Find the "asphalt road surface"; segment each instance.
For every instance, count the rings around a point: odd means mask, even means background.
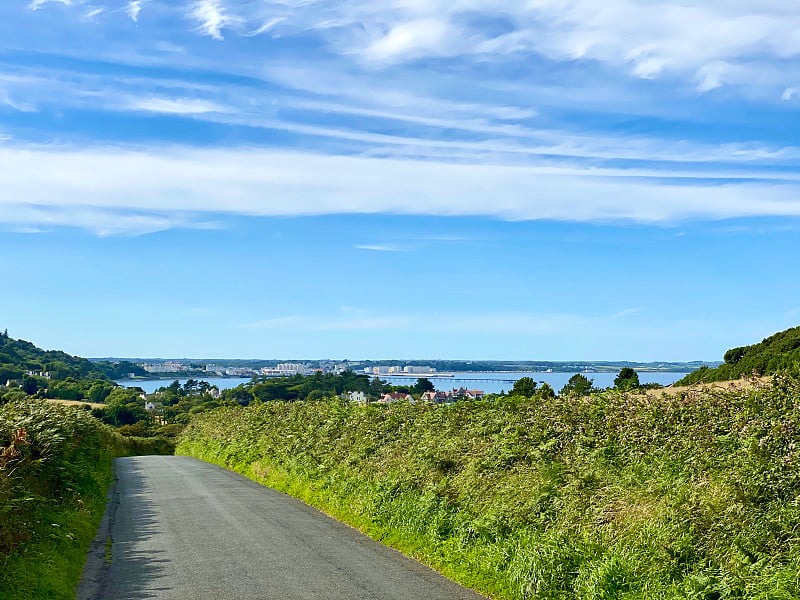
[[[255,483],[242,476],[192,458],[172,456],[151,456],[116,459],[118,482],[91,552],[78,593],[79,600],[163,599],[168,600],[272,600],[381,600],[386,599],[477,600],[483,597],[457,585],[424,566],[376,542],[295,499]]]

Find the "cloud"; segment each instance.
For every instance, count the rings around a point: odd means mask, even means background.
[[[789,101],[797,97],[800,97],[800,89],[792,87],[785,89],[781,96],[781,100],[785,101]]]
[[[149,97],[151,98],[132,98],[126,103],[126,108],[130,110],[142,111],[178,115],[200,115],[205,113],[222,112],[226,110],[221,106],[214,103],[199,99],[177,98]]]
[[[800,216],[800,184],[761,181],[715,182],[692,179],[665,181],[624,175],[606,176],[596,169],[555,170],[547,168],[445,163],[441,162],[338,156],[248,148],[205,150],[184,147],[154,148],[142,151],[102,148],[82,149],[0,146],[0,206],[3,222],[28,226],[73,225],[107,233],[132,230],[153,231],[172,227],[193,226],[223,214],[251,216],[302,216],[334,214],[383,214],[487,217],[508,220],[545,220],[658,223],[765,216]]]
[[[240,21],[238,18],[230,15],[224,6],[221,0],[198,0],[193,4],[192,13],[192,17],[199,22],[198,31],[219,41],[223,41],[222,30],[225,28]]]
[[[66,6],[72,6],[73,3],[72,0],[32,0],[29,6],[29,10],[37,10],[47,3],[52,2],[60,3]]]
[[[363,250],[381,252],[404,252],[408,249],[395,245],[391,244],[359,244],[354,246],[354,248]]]
[[[452,27],[445,20],[428,18],[415,20],[399,24],[393,27],[383,36],[373,41],[363,50],[363,54],[370,60],[389,62],[412,59],[421,56],[443,56],[455,54],[459,51],[456,46],[458,39]]]
[[[276,17],[267,20],[261,25],[256,29],[248,33],[242,34],[248,37],[257,36],[267,32],[273,29],[273,28],[286,20],[285,17]]]
[[[790,75],[780,68],[800,57],[800,8],[792,2],[758,2],[754,0],[710,0],[700,3],[686,3],[673,0],[591,0],[481,1],[355,0],[344,2],[337,0],[292,1],[278,0],[194,0],[189,6],[188,17],[197,23],[196,32],[221,41],[225,32],[248,37],[270,32],[275,36],[311,39],[345,60],[380,68],[428,58],[461,59],[474,68],[487,63],[519,65],[542,60],[571,65],[577,61],[603,65],[605,74],[616,73],[643,79],[677,78],[696,85],[701,92],[732,84],[718,69],[719,65],[770,72],[770,87],[782,83],[785,90]],[[136,22],[144,0],[127,0],[125,13]],[[28,7],[35,11],[50,1],[72,6],[75,0],[32,0]],[[763,85],[763,79],[741,79],[735,85],[753,89]],[[175,37],[178,23],[168,20],[160,38]]]
[[[142,0],[131,0],[127,6],[126,12],[129,17],[133,22],[138,23],[139,17],[142,10]]]
[[[87,20],[94,21],[95,17],[96,17],[105,12],[105,8],[101,7],[97,7],[92,9],[91,9],[86,13],[85,17]]]

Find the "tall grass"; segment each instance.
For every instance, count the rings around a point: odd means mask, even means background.
[[[769,386],[747,392],[710,391],[689,396],[655,398],[609,393],[584,398],[530,399],[514,398],[437,407],[423,405],[351,406],[337,402],[266,403],[243,409],[222,409],[196,418],[182,435],[177,451],[226,466],[305,500],[436,567],[454,579],[499,598],[596,599],[727,598],[790,599],[800,595],[800,382],[781,375]]]
[[[4,600],[74,598],[74,588],[79,579],[89,545],[104,510],[107,491],[113,478],[111,466],[114,455],[170,452],[171,448],[161,440],[132,439],[123,437],[79,408],[61,406],[34,399],[27,399],[0,405],[0,567],[0,597]]]

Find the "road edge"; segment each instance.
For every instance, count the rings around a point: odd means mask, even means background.
[[[116,465],[116,458],[112,467],[114,478],[107,495],[106,507],[97,532],[90,545],[80,580],[76,588],[76,600],[101,600],[106,583],[110,568],[111,556],[112,531],[116,517],[117,509],[120,503]]]

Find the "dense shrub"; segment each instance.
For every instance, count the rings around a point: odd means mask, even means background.
[[[77,581],[88,546],[103,510],[107,490],[112,478],[111,463],[114,456],[133,454],[171,453],[172,446],[163,439],[125,438],[91,416],[90,412],[78,407],[69,407],[25,397],[0,406],[0,560],[4,567],[0,575],[0,598],[41,598],[72,597],[72,589]]]
[[[748,346],[733,348],[724,353],[724,364],[714,368],[702,367],[692,372],[675,384],[679,386],[737,379],[754,375],[771,375],[787,369],[791,370],[796,374],[800,374],[800,327],[795,327],[772,335],[758,343]]]
[[[400,403],[387,406],[352,406],[336,402],[266,403],[238,409],[222,409],[197,417],[184,432],[177,450],[236,470],[304,499],[435,566],[464,583],[502,598],[702,598],[800,598],[800,391],[799,381],[781,375],[771,385],[747,392],[727,391],[659,398],[613,392],[585,397],[509,398],[491,402],[466,402],[444,407]]]

